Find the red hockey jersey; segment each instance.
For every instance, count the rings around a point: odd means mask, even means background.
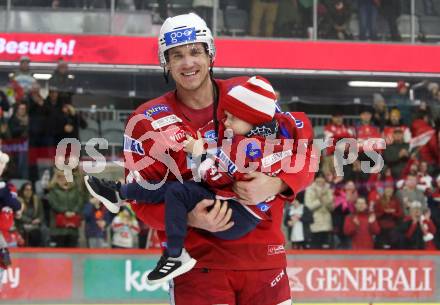
[[[143,178],[149,181],[192,179],[194,169],[192,162],[181,148],[183,133],[190,132],[195,138],[197,129],[204,126],[194,126],[189,113],[183,114],[174,90],[137,108],[127,122],[124,138],[124,154],[127,179],[132,176],[130,172],[138,171]],[[201,230],[190,228],[185,243],[185,247],[191,255],[198,261],[196,267],[203,267],[217,269],[254,270],[286,267],[286,261],[284,247],[284,237],[281,227],[284,200],[279,196],[271,203],[271,219],[260,223],[255,229],[244,237],[237,240],[221,240]],[[312,157],[312,145],[307,145],[305,155],[304,165],[298,171],[291,173],[280,172],[278,176],[288,185],[294,194],[304,190],[313,180],[314,172],[309,171],[309,167],[315,167],[316,158]],[[313,140],[313,129],[305,113],[288,114],[293,124],[280,124],[280,134],[287,138]],[[164,231],[164,204],[132,204],[132,208],[140,219],[155,229]],[[224,116],[222,109],[222,101],[227,93],[231,88],[244,80],[244,78],[234,78],[227,80],[215,80],[219,90],[219,105],[216,118],[221,122]],[[214,130],[207,130],[201,135],[205,138],[213,139],[215,134]],[[294,155],[291,159],[291,164],[295,164],[297,158],[303,158]],[[219,137],[223,139],[223,129],[220,123]]]

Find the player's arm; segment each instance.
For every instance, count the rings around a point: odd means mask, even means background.
[[[126,178],[132,176],[137,176],[133,174],[136,170],[144,181],[160,181],[169,174],[180,175],[180,169],[169,153],[169,149],[168,137],[165,142],[163,138],[164,133],[155,132],[148,121],[140,114],[135,114],[130,117],[126,127],[124,138],[124,148],[125,174]],[[188,214],[189,225],[210,231],[221,231],[227,229],[231,224],[229,223],[230,217],[227,207],[222,209],[223,205],[216,205],[208,212],[205,207],[215,202],[208,202],[202,201]],[[163,203],[155,204],[132,203],[131,205],[136,214],[140,219],[151,227],[158,230],[165,230],[164,218],[165,210]],[[185,154],[183,150],[180,150],[173,155]]]

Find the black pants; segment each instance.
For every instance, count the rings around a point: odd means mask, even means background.
[[[165,202],[165,224],[167,240],[167,251],[172,256],[178,256],[182,250],[187,231],[187,214],[195,207],[197,203],[204,199],[215,199],[215,194],[196,182],[190,181],[186,181],[182,183],[175,181],[171,182],[165,182],[162,186],[155,190],[146,189],[137,183],[130,183],[122,186],[121,191],[122,195],[127,199],[136,201],[141,203],[160,203]],[[225,231],[212,233],[216,237],[227,240],[237,239],[245,235],[254,229],[260,221],[255,217],[239,203],[229,199],[229,207],[232,211],[231,221],[235,222],[233,227]]]

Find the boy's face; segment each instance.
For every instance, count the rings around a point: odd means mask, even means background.
[[[230,129],[233,131],[234,135],[246,135],[253,127],[253,125],[233,115],[227,111],[225,111],[225,118],[223,122],[225,126],[226,129]]]

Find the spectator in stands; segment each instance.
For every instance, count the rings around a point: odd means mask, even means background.
[[[400,203],[405,215],[409,215],[410,211],[409,203],[416,201],[422,204],[422,208],[425,209],[427,206],[427,199],[422,191],[417,189],[417,176],[413,174],[409,174],[406,178],[404,186],[401,190],[397,191],[396,195]]]
[[[360,31],[359,38],[361,40],[378,40],[376,29],[377,18],[378,12],[378,7],[380,4],[380,0],[358,0],[358,9],[359,27]]]
[[[401,0],[384,0],[386,1],[381,1],[381,11],[384,16],[386,21],[387,21],[390,32],[392,42],[393,41],[401,41],[401,37],[397,26],[397,20],[398,18],[401,14]]]
[[[392,144],[393,135],[394,129],[398,129],[402,130],[403,136],[403,142],[405,143],[409,143],[411,138],[411,132],[408,126],[402,123],[400,110],[396,109],[398,108],[393,108],[390,112],[389,118],[383,131],[384,137],[387,144],[388,145]]]
[[[433,239],[436,232],[436,228],[430,218],[430,213],[429,209],[423,208],[423,204],[417,201],[412,201],[409,205],[409,214],[405,218],[401,226],[401,231],[404,236],[404,242],[403,247],[406,249],[421,249],[434,250],[435,247]]]
[[[368,194],[368,182],[371,174],[363,172],[361,166],[361,162],[359,159],[354,161],[351,165],[348,165],[344,166],[343,171],[344,172],[343,181],[347,182],[348,181],[353,181],[355,184],[357,188],[358,193],[362,196],[366,197]],[[370,160],[368,159],[367,159],[364,156],[364,160]]]
[[[49,87],[49,92],[47,97],[45,101],[45,105],[47,109],[47,119],[48,129],[50,132],[47,136],[51,138],[50,145],[55,146],[65,137],[65,133],[64,128],[65,122],[63,108],[63,104],[60,98],[60,93],[56,87]]]
[[[425,161],[421,161],[418,166],[418,170],[417,177],[418,177],[417,182],[417,189],[421,190],[425,195],[429,194],[432,190],[432,184],[433,180],[431,176],[428,172],[429,168],[428,167],[428,163]]]
[[[384,190],[383,194],[380,198],[377,203],[374,203],[374,211],[376,214],[380,228],[380,233],[376,239],[376,248],[381,249],[388,249],[392,248],[394,249],[398,246],[397,243],[399,239],[397,230],[403,217],[403,212],[400,203],[394,195],[394,190],[393,186],[387,186]]]
[[[433,127],[430,118],[429,111],[419,111],[416,116],[416,119],[412,122],[411,127],[411,133],[413,138],[420,136],[429,132],[433,132],[434,133],[426,144],[418,148],[420,159],[421,160],[428,162],[429,166],[435,167],[440,159],[438,137],[434,136],[436,131]]]
[[[49,80],[49,87],[58,89],[59,95],[59,99],[61,104],[67,103],[72,104],[72,96],[75,92],[74,77],[69,70],[68,64],[64,59],[60,59],[56,68],[52,74],[51,78]]]
[[[439,16],[439,15],[434,4],[432,0],[423,0],[424,12],[426,16]]]
[[[358,160],[363,161],[369,162],[372,168],[376,162],[373,162],[371,158],[366,153],[376,152],[381,153],[384,147],[379,147],[379,142],[373,145],[372,139],[381,139],[382,137],[380,132],[378,128],[372,124],[371,119],[372,121],[373,109],[368,105],[363,105],[359,112],[360,112],[360,116],[361,122],[355,127],[355,131],[358,143],[358,149],[359,153]],[[368,175],[362,175],[364,176],[362,181],[363,187],[368,180]],[[359,167],[358,174],[363,174]],[[366,192],[361,195],[366,196]]]
[[[139,232],[139,227],[138,222],[132,210],[126,206],[123,206],[117,216],[113,220],[111,226],[113,234],[112,235],[112,248],[126,248],[128,249],[137,247],[135,243]]]
[[[250,19],[250,32],[251,36],[258,36],[273,37],[275,22],[276,17],[279,3],[278,4],[279,0],[252,0],[251,14]],[[263,28],[264,32],[260,30]],[[264,20],[264,23],[261,22]]]
[[[408,125],[411,123],[411,119],[412,111],[413,104],[409,97],[409,87],[408,83],[403,80],[397,81],[396,93],[391,96],[390,102],[390,106],[397,108],[400,112],[403,124]]]
[[[367,183],[368,195],[368,205],[374,206],[378,203],[383,195],[385,188],[390,187],[394,188],[395,182],[394,178],[392,177],[390,168],[385,166],[379,173],[375,173],[369,174],[369,179]]]
[[[298,0],[280,0],[278,10],[276,21],[274,36],[279,37],[300,37],[303,35],[303,31],[301,29],[301,22],[298,9]]]
[[[3,119],[4,119],[5,115],[8,116],[8,113],[10,109],[10,103],[8,97],[3,90],[0,89],[0,118]]]
[[[57,169],[56,169],[52,180],[49,187],[49,191],[47,195],[47,199],[51,209],[50,222],[50,226],[51,240],[56,243],[56,247],[77,247],[78,245],[79,229],[81,224],[83,207],[84,205],[84,197],[77,182],[68,182],[65,177],[63,172]]]
[[[74,138],[79,139],[79,128],[87,128],[87,123],[71,104],[65,104],[62,106],[63,118],[63,129],[62,138]]]
[[[439,84],[434,82],[429,82],[426,86],[428,93],[427,102],[428,100],[429,107],[432,111],[432,116],[434,120],[440,119],[440,95]]]
[[[374,236],[380,233],[380,228],[374,213],[372,213],[368,206],[366,199],[362,197],[358,197],[355,203],[355,211],[350,215],[345,218],[344,225],[344,235],[351,237],[351,248],[356,250],[365,249],[374,249]]]
[[[9,132],[12,139],[13,143],[17,144],[17,150],[13,156],[16,162],[18,177],[24,179],[28,179],[28,139],[29,121],[29,117],[27,109],[27,105],[23,103],[15,104],[15,109],[13,114],[8,123]]]
[[[302,29],[303,37],[308,38],[313,38],[309,35],[311,35],[310,31],[313,27],[313,0],[298,0],[298,7],[300,15],[300,17],[302,21]]]
[[[315,179],[315,180],[305,191],[305,196],[304,200],[305,206],[313,213],[313,221],[310,226],[311,234],[311,248],[316,249],[327,249],[332,247],[332,237],[333,225],[332,221],[333,199],[333,191],[331,190],[329,185],[325,180],[322,174],[318,174]]]
[[[308,248],[306,244],[309,240],[310,234],[310,225],[313,221],[313,217],[311,211],[305,205],[301,204],[298,200],[293,200],[288,206],[285,212],[285,216],[284,223],[288,230],[288,235],[287,239],[291,242],[291,249],[301,249]]]
[[[396,127],[393,131],[393,135],[392,144],[388,144],[383,154],[385,165],[391,169],[391,172],[394,179],[400,179],[402,172],[406,165],[408,161],[410,156],[409,149],[409,143],[404,143],[403,138],[403,134],[402,129]]]
[[[350,31],[349,26],[352,13],[351,3],[347,0],[329,0],[326,6],[327,12],[324,18],[322,26],[325,38],[333,39],[346,40],[352,40],[353,36]]]
[[[344,188],[340,189],[336,189],[334,195],[335,198],[334,203],[334,207],[332,215],[334,229],[336,241],[336,248],[341,249],[350,249],[350,240],[344,233],[344,227],[345,219],[349,214],[353,213],[355,209],[354,205],[358,197],[358,195],[355,184],[351,181],[345,182]]]
[[[343,123],[343,117],[341,113],[334,113],[331,118],[331,122],[324,127],[325,139],[326,143],[331,143],[331,146],[327,148],[326,155],[323,159],[322,166],[322,171],[326,177],[329,173],[335,174],[334,159],[334,155],[336,147],[336,143],[340,140],[346,138],[354,138],[354,133],[353,129]]]
[[[435,99],[437,96],[438,91],[439,93],[439,84],[435,82],[427,82],[426,87],[428,94],[427,98],[430,99]]]
[[[438,175],[435,181],[435,187],[428,197],[428,206],[431,211],[432,214],[431,218],[436,228],[440,228],[440,175]],[[436,246],[437,249],[440,249],[440,234],[438,233],[434,235],[434,242]]]
[[[387,106],[385,100],[381,94],[380,93],[377,93],[373,94],[373,109],[374,109],[372,121],[374,125],[376,125],[382,132],[388,119],[388,111]]]
[[[29,154],[28,158],[29,166],[29,177],[32,182],[38,180],[38,172],[37,163],[38,159],[47,159],[52,157],[49,151],[52,144],[52,139],[50,135],[52,131],[48,129],[48,120],[47,122],[48,109],[43,98],[40,93],[40,87],[38,83],[35,83],[32,87],[31,92],[27,95],[26,102],[29,110],[29,128],[28,132],[29,138]]]
[[[24,92],[27,93],[31,91],[32,87],[37,81],[33,76],[31,72],[30,71],[30,58],[27,56],[23,56],[20,58],[19,65],[19,69],[14,74],[14,80],[19,84],[21,88],[23,88]]]
[[[98,200],[93,197],[92,196],[86,204],[85,203],[83,214],[85,222],[85,235],[87,242],[87,246],[90,248],[107,248],[108,244],[106,241],[106,230],[108,226],[111,222],[111,216],[109,212]]]
[[[25,182],[21,187],[18,193],[18,198],[24,207],[21,218],[16,219],[16,223],[18,230],[23,237],[25,241],[25,246],[36,247],[40,247],[44,245],[44,241],[43,234],[46,230],[43,226],[44,222],[44,213],[42,204],[38,196],[34,194],[32,184],[29,182]]]

